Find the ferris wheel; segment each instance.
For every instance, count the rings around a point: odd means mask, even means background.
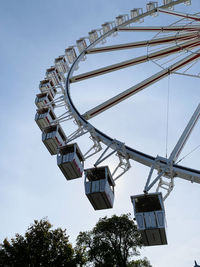
[[[200,104],[198,105],[171,153],[168,157],[153,156],[133,148],[121,141],[109,136],[88,121],[93,118],[110,109],[132,96],[138,93],[172,74],[199,78],[200,74],[197,65],[200,58],[200,41],[199,37],[200,23],[200,15],[187,14],[174,11],[174,7],[179,4],[191,5],[191,0],[164,0],[162,5],[151,1],[146,4],[146,11],[141,8],[135,8],[130,11],[130,15],[126,14],[120,15],[113,21],[103,23],[100,28],[91,30],[86,37],[80,38],[75,45],[65,49],[65,54],[56,58],[53,66],[47,69],[45,79],[41,81],[39,86],[40,92],[36,97],[35,102],[37,109],[35,120],[42,132],[42,141],[52,156],[57,154],[57,164],[67,180],[81,178],[84,172],[85,178],[85,193],[95,210],[112,208],[114,201],[114,190],[116,181],[131,168],[130,160],[135,161],[150,168],[143,194],[131,196],[137,224],[142,236],[143,242],[145,246],[167,244],[165,228],[165,213],[163,201],[168,197],[174,187],[174,178],[178,177],[196,183],[200,183],[200,171],[177,164],[180,154],[200,116]],[[139,66],[149,61],[158,67],[159,71],[153,74],[100,104],[81,114],[72,100],[71,94],[74,84],[95,77],[101,77],[106,74],[133,66]],[[90,70],[86,72],[75,74],[82,62],[87,60],[92,55],[102,55],[132,49],[146,49],[142,53],[130,59],[106,66]],[[142,23],[147,16],[156,17],[160,14],[166,14],[177,18],[177,21],[167,26],[135,26],[135,23]],[[145,38],[127,43],[106,45],[107,40],[113,41],[115,36],[124,33],[154,33],[153,37]],[[89,137],[93,144],[83,153],[78,144],[78,139],[83,136]],[[118,156],[118,164],[111,173],[109,166],[103,163],[114,155]],[[89,157],[91,162],[95,155],[99,155],[93,162],[93,167],[84,170],[84,163]],[[70,133],[64,126],[67,120],[73,122],[76,129]],[[156,187],[152,194],[148,192],[154,187]]]

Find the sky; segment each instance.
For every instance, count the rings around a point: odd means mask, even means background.
[[[149,169],[141,164],[131,161],[132,168],[116,182],[114,208],[110,210],[94,211],[84,193],[84,178],[71,181],[66,180],[56,165],[56,158],[50,155],[41,140],[41,132],[34,120],[36,109],[34,102],[40,80],[44,79],[46,69],[53,65],[56,57],[64,54],[64,49],[75,43],[78,38],[87,36],[90,30],[98,28],[106,21],[111,21],[120,14],[127,14],[135,7],[145,8],[147,1],[143,0],[129,1],[112,0],[90,1],[38,0],[32,1],[28,0],[8,1],[1,1],[0,18],[0,31],[1,41],[0,45],[1,101],[0,109],[1,113],[0,121],[1,125],[0,196],[1,209],[0,224],[0,243],[6,236],[9,240],[17,233],[24,234],[28,226],[36,219],[48,218],[54,227],[61,227],[67,230],[71,242],[75,244],[76,237],[80,231],[91,230],[100,217],[130,213],[133,217],[133,211],[130,199],[131,195],[142,193]],[[93,119],[91,123],[100,130],[134,148],[154,156],[158,155],[165,156],[166,150],[167,100],[169,92],[169,103],[168,140],[167,153],[170,153],[199,102],[198,79],[176,75],[172,75]],[[175,188],[165,202],[168,245],[164,246],[146,247],[141,250],[141,257],[148,257],[153,267],[160,267],[179,266],[184,267],[193,266],[195,258],[200,263],[200,251],[199,247],[200,231],[199,225],[200,219],[199,207],[200,185],[191,183],[177,178],[175,182]],[[71,95],[75,105],[80,112],[84,112],[160,70],[153,62],[143,64],[110,74],[71,85]],[[88,56],[86,61],[81,63],[77,74],[124,60],[136,57],[139,50],[135,51],[129,50],[97,56]],[[154,37],[146,33],[138,34],[123,33],[108,39],[106,45],[129,42]],[[174,21],[170,16],[160,14],[155,18],[146,18],[141,26],[168,25]],[[199,135],[200,127],[198,123],[181,155],[181,158],[199,145]],[[200,10],[200,0],[193,0],[191,6],[185,7],[182,3],[176,7],[177,12],[196,13]],[[180,163],[184,165],[198,169],[200,152],[197,150]],[[87,135],[76,140],[83,152],[87,151],[91,143]],[[68,136],[74,129],[73,122],[69,121],[63,126]],[[106,162],[112,171],[117,163],[115,156]],[[97,156],[87,159],[85,164],[86,168],[92,167]]]

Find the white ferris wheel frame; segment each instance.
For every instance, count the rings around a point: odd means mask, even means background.
[[[139,46],[152,45],[161,42],[173,42],[174,38],[170,37],[154,39],[150,41],[144,41],[131,43],[123,45],[116,45],[105,47],[95,48],[95,46],[103,41],[108,37],[119,31],[143,31],[147,30],[154,31],[177,31],[178,26],[164,27],[125,27],[134,22],[141,20],[148,15],[155,15],[159,12],[166,13],[183,18],[193,19],[200,21],[198,16],[171,11],[171,8],[176,5],[188,1],[184,0],[178,0],[174,1],[164,1],[168,3],[158,7],[158,6],[146,12],[142,12],[136,17],[125,20],[121,25],[115,25],[111,21],[112,28],[106,32],[103,32],[102,29],[97,30],[101,33],[98,38],[84,49],[81,52],[71,65],[66,77],[65,88],[61,88],[64,96],[64,100],[67,110],[67,119],[74,118],[78,128],[75,132],[68,136],[67,143],[89,132],[94,144],[85,155],[85,159],[93,155],[102,149],[101,142],[106,146],[106,148],[94,165],[95,167],[111,155],[117,152],[120,162],[115,171],[119,167],[123,167],[123,172],[114,179],[116,180],[130,168],[130,159],[140,163],[150,168],[150,172],[144,190],[147,193],[155,183],[159,181],[157,191],[162,188],[168,190],[164,198],[166,198],[172,190],[174,185],[174,178],[177,177],[200,184],[200,170],[193,169],[175,164],[175,162],[189,137],[191,132],[200,116],[200,105],[198,106],[180,138],[168,159],[163,157],[154,157],[134,149],[115,139],[108,136],[93,126],[88,120],[130,96],[174,72],[175,72],[183,66],[198,59],[200,55],[199,49],[197,53],[190,53],[187,57],[180,60],[169,67],[160,71],[147,79],[121,93],[89,111],[84,114],[80,114],[73,102],[70,95],[70,84],[74,82],[106,73],[110,71],[116,70],[153,59],[162,57],[163,53],[172,54],[180,50],[186,49],[190,50],[194,47],[200,46],[200,42],[190,37],[196,37],[196,33],[193,26],[187,26],[191,33],[185,34],[183,27],[178,29],[184,33],[176,37],[176,40],[185,40],[185,43],[155,52],[148,55],[140,57],[79,75],[73,76],[74,72],[77,68],[81,60],[84,60],[86,54],[97,53],[108,51],[131,48]],[[152,175],[154,170],[158,171],[157,177],[151,182]],[[113,151],[106,156],[108,149]],[[164,177],[168,179],[164,181]]]

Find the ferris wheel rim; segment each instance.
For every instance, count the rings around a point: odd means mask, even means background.
[[[76,67],[88,50],[100,42],[106,37],[112,35],[116,31],[117,27],[116,27],[108,32],[100,36],[96,41],[91,44],[79,55],[71,66],[66,79],[65,90],[66,93],[65,100],[70,107],[74,115],[75,119],[82,125],[84,129],[91,133],[95,133],[98,138],[99,138],[101,142],[113,149],[117,149],[116,140],[99,130],[87,121],[79,112],[75,106],[71,98],[70,93],[70,80]],[[126,153],[128,154],[129,158],[140,163],[149,167],[151,167],[157,158],[147,154],[125,145]],[[173,169],[176,177],[183,178],[190,181],[196,177],[200,178],[200,171],[187,167],[175,164],[173,164]],[[160,163],[163,168],[167,166],[167,160],[160,157]],[[197,181],[199,184],[200,182],[198,179]],[[127,25],[127,22],[123,23]],[[145,15],[148,16],[149,14]],[[119,25],[122,26],[124,25]]]

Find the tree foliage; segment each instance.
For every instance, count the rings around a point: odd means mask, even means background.
[[[114,215],[110,218],[104,217],[99,220],[96,225],[91,231],[85,232],[80,232],[77,238],[77,246],[82,252],[88,260],[89,262],[93,263],[95,267],[105,266],[109,267],[118,266],[122,267],[124,266],[149,267],[152,265],[145,265],[145,259],[142,264],[142,260],[129,262],[129,259],[140,254],[137,248],[141,248],[142,244],[140,235],[133,220],[130,219],[130,215],[124,215],[118,216]]]
[[[124,215],[118,216],[114,215],[110,218],[105,217],[100,219],[92,230],[87,232],[80,232],[77,238],[76,247],[73,249],[65,230],[58,228],[54,230],[48,220],[44,219],[39,221],[35,220],[33,224],[27,229],[24,236],[17,234],[9,242],[6,238],[0,246],[0,267],[55,267],[53,266],[60,267],[64,266],[71,267],[79,266],[110,267],[152,267],[146,258],[137,260],[133,260],[133,256],[141,255],[138,250],[142,245],[140,235],[133,220],[130,217],[130,215]]]
[[[39,221],[35,220],[33,225],[30,226],[26,232],[24,237],[18,234],[16,234],[15,238],[12,238],[10,243],[6,238],[0,248],[0,266],[18,266],[22,267],[31,266],[72,266],[77,266],[77,263],[82,263],[82,257],[77,251],[76,255],[70,243],[66,234],[66,230],[59,228],[52,230],[52,225],[46,220],[44,219]]]

